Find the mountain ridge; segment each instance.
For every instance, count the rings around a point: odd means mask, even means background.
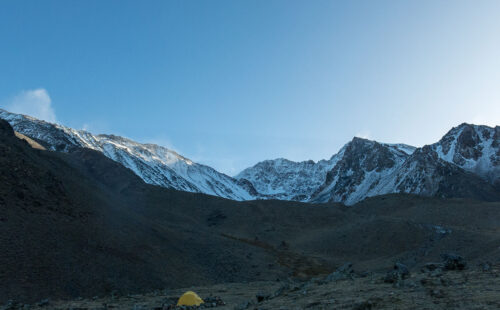
[[[145,144],[139,143],[127,138],[108,134],[95,135],[83,130],[77,130],[64,126],[43,121],[27,116],[8,112],[0,108],[0,117],[8,121],[15,130],[36,140],[50,150],[66,152],[71,152],[83,147],[93,149],[118,162],[133,171],[147,183],[164,187],[193,192],[204,193],[235,200],[248,200],[252,198],[246,188],[240,185],[240,182],[208,166],[196,163],[170,149],[150,143]]]
[[[43,308],[52,308],[54,300],[80,297],[129,295],[149,291],[222,283],[260,281],[286,282],[291,278],[303,280],[327,275],[346,262],[354,264],[358,272],[388,271],[395,262],[400,262],[415,270],[452,250],[464,255],[472,265],[500,257],[499,240],[498,224],[500,203],[476,201],[465,199],[445,199],[402,194],[395,194],[372,197],[350,207],[337,203],[315,204],[279,200],[235,201],[207,195],[164,188],[147,184],[128,168],[95,150],[82,147],[70,153],[47,151],[35,148],[24,139],[18,137],[8,123],[0,119],[0,268],[0,278],[3,284],[0,294],[0,304],[13,300],[26,304],[50,298],[50,304]]]
[[[131,170],[147,183],[184,191],[207,194],[235,200],[274,199],[307,202],[340,202],[351,205],[368,197],[392,193],[407,193],[431,196],[440,195],[447,197],[464,197],[493,200],[500,196],[500,126],[492,127],[463,123],[447,132],[438,142],[418,148],[402,143],[391,144],[355,137],[327,160],[297,162],[282,158],[262,161],[232,177],[222,173],[208,166],[196,163],[172,150],[155,144],[137,142],[127,138],[111,134],[94,134],[84,131],[42,121],[32,117],[13,113],[0,109],[0,117],[8,121],[17,132],[33,139],[51,151],[72,152],[81,148],[89,148],[100,152]],[[455,184],[461,184],[460,189],[450,186],[444,191],[443,181]],[[473,190],[465,190],[464,184],[469,184]]]
[[[312,192],[305,193],[308,202],[341,202],[350,205],[372,196],[394,193],[408,193],[428,196],[461,197],[496,200],[500,194],[500,149],[500,126],[492,127],[464,123],[453,128],[438,142],[418,148],[403,144],[391,144],[355,137],[336,154],[331,157],[336,159],[334,166],[322,171],[323,183]],[[271,166],[280,162],[281,161],[265,161],[246,169],[235,177],[248,179],[257,188],[266,189],[260,182],[265,184],[269,183],[271,169],[262,169],[262,163]],[[454,147],[446,153],[448,158],[440,150],[445,142]],[[461,189],[449,187],[445,190],[444,183],[462,184]],[[283,182],[272,185],[276,188],[282,186]],[[474,190],[467,189],[463,184],[469,184]],[[480,131],[480,138],[473,132]],[[455,179],[450,178],[447,174],[452,174]],[[452,154],[456,149],[459,155]],[[430,156],[426,160],[424,153]],[[285,174],[290,171],[280,172]]]

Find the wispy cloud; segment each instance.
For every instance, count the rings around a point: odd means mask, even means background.
[[[53,123],[57,122],[55,112],[52,106],[52,101],[47,91],[41,87],[37,89],[23,91],[9,100],[8,99],[5,105],[7,110],[11,112],[16,113],[24,114]]]
[[[371,136],[371,133],[368,131],[361,131],[363,132],[358,132],[355,136],[359,138],[369,139],[373,138]]]
[[[137,138],[133,138],[137,141],[139,141],[142,143],[146,143],[155,144],[176,152],[181,155],[185,156],[172,142],[166,135],[160,134],[161,135],[156,135],[148,137]]]

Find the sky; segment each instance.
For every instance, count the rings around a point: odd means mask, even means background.
[[[131,1],[73,0],[51,1],[2,0],[0,4],[0,107],[94,133],[111,133],[168,147],[191,159],[232,175],[264,159],[317,160],[329,158],[354,136],[392,143],[404,143],[419,146],[436,142],[452,127],[464,122],[494,126],[500,123],[500,1],[425,1],[380,1],[206,0]]]

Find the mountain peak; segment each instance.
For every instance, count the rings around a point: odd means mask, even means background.
[[[419,148],[403,144],[388,144],[355,136],[328,160],[295,162],[284,158],[263,161],[244,170],[232,178],[210,167],[195,163],[171,150],[155,144],[143,144],[130,139],[111,134],[94,135],[88,132],[46,122],[0,109],[0,118],[7,120],[0,122],[0,134],[16,131],[38,142],[47,149],[53,151],[72,152],[87,148],[94,150],[130,169],[147,183],[184,191],[203,193],[236,200],[263,199],[277,199],[316,202],[334,201],[353,204],[367,197],[383,194],[401,192],[428,195],[436,193],[435,188],[440,181],[449,178],[443,174],[452,171],[460,183],[467,184],[468,175],[454,170],[466,170],[494,184],[500,180],[500,127],[490,127],[463,123],[453,128],[437,143]],[[452,187],[446,191],[447,195],[455,195]]]
[[[42,143],[48,150],[67,152],[72,152],[87,148],[92,149],[121,164],[132,171],[147,183],[185,191],[203,193],[236,200],[246,200],[254,198],[245,187],[240,186],[236,180],[207,166],[196,164],[172,151],[156,145],[138,143],[130,139],[111,134],[94,135],[86,131],[74,129],[41,121],[18,114],[8,112],[0,109],[0,117],[8,121],[15,130]]]
[[[463,169],[477,174],[491,182],[497,182],[500,178],[500,127],[496,126],[495,128],[483,125],[476,125],[463,123],[458,126],[453,128],[445,134],[441,140],[431,146],[433,150],[439,158],[447,162],[452,163]]]
[[[356,143],[360,144],[360,143],[364,144],[368,143],[369,144],[376,142],[376,141],[365,138],[354,136],[350,142],[348,143]]]

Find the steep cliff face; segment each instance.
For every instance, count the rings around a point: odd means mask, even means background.
[[[498,184],[500,180],[500,126],[494,128],[486,126],[476,125],[472,125],[464,123],[457,127],[452,128],[439,142],[431,145],[432,150],[436,152],[439,158],[482,177],[494,184]]]
[[[458,166],[443,160],[433,151],[431,146],[425,146],[416,150],[393,175],[391,184],[389,183],[388,189],[395,189],[394,192],[401,193],[408,193],[426,196],[433,196],[445,198],[457,197],[464,198],[469,198],[492,201],[500,199],[500,191],[481,177],[463,169]]]
[[[402,148],[400,145],[394,145],[384,144],[360,138],[355,138],[344,147],[345,150],[341,158],[333,168],[328,172],[324,183],[316,191],[313,195],[311,200],[316,202],[337,201],[351,204],[361,200],[367,197],[389,192],[394,192],[390,189],[383,186],[389,182],[392,175],[403,163],[409,156],[409,147]]]

